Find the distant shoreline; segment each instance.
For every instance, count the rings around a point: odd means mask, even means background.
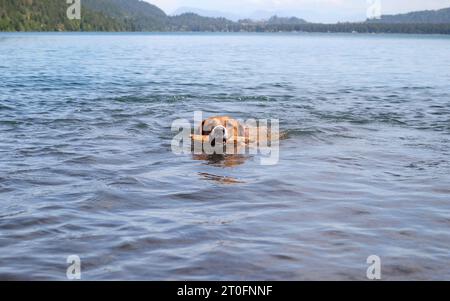
[[[57,0],[44,1],[6,1],[0,12],[0,31],[16,32],[156,32],[272,32],[349,33],[437,34],[450,35],[450,8],[431,11],[421,11],[395,15],[382,15],[377,18],[369,18],[365,21],[328,23],[311,22],[297,17],[280,17],[275,15],[266,20],[242,19],[234,22],[223,17],[207,17],[192,13],[185,13],[173,16],[167,14],[158,7],[147,2],[135,0],[84,0],[82,5],[77,8],[70,8],[65,1]]]
[[[261,32],[253,31],[181,31],[0,31],[0,35],[3,34],[53,34],[57,35],[72,34],[112,34],[110,35],[119,34],[134,34],[138,35],[140,34],[145,35],[154,34],[156,35],[161,34],[170,35],[172,34],[177,35],[177,34],[181,35],[185,34],[188,35],[199,34],[197,35],[206,34],[221,34],[225,35],[229,34],[242,35],[248,34],[261,35],[265,35],[269,34],[274,35],[290,34],[293,35],[308,34],[341,35],[392,35],[402,35],[407,36],[411,35],[432,36],[450,36],[450,33],[435,33],[413,32],[333,32],[311,31],[283,31],[273,32],[265,31]]]
[[[0,32],[112,32],[132,32],[136,33],[143,32],[152,33],[150,32],[161,33],[178,33],[182,32],[191,33],[338,33],[383,34],[433,34],[450,35],[450,24],[409,24],[397,23],[393,24],[385,23],[343,23],[331,24],[309,23],[298,25],[282,25],[270,26],[266,25],[260,27],[251,25],[251,26],[238,27],[236,30],[184,30],[180,29],[168,30],[102,30],[95,29],[91,30],[32,30],[22,30],[16,31],[0,30]]]

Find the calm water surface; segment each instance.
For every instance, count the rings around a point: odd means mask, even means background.
[[[67,256],[73,254],[81,256],[83,279],[214,280],[366,280],[367,256],[374,254],[381,257],[383,280],[450,279],[450,38],[437,36],[290,34],[216,34],[136,34],[0,34],[0,279],[66,279]],[[289,138],[281,142],[279,164],[261,167],[258,156],[243,157],[232,164],[219,160],[197,160],[190,155],[175,156],[171,151],[171,122],[178,118],[192,119],[195,110],[203,110],[206,115],[229,114],[238,118],[278,118]]]

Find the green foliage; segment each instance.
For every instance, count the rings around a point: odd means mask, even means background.
[[[109,30],[120,29],[117,25],[117,21],[100,13],[86,9],[82,6],[82,20],[68,20],[67,15],[68,5],[65,0],[0,0],[0,31],[79,31],[88,28],[91,30]]]
[[[202,17],[196,14],[192,13],[186,13],[178,16],[169,17],[169,31],[191,31],[198,32],[207,31],[211,32],[226,31],[236,31],[235,23],[224,18],[218,18]]]
[[[441,24],[450,23],[450,8],[445,8],[445,9],[426,11],[421,11],[395,15],[384,15],[379,19],[370,19],[366,22],[375,23],[389,23],[416,24],[420,24],[424,23],[431,24]]]
[[[298,18],[282,18],[275,16],[266,21],[242,20],[235,22],[222,18],[203,17],[192,13],[188,13],[177,16],[168,16],[159,8],[146,2],[138,0],[82,0],[81,20],[69,20],[66,14],[68,7],[66,0],[0,0],[0,31],[210,31],[214,32],[221,31],[237,32],[241,31],[256,32],[289,32],[293,31],[316,32],[349,32],[372,33],[411,33],[450,34],[450,8],[436,11],[426,11],[394,16],[384,16],[378,20],[370,20],[359,23],[318,24],[310,23]]]
[[[240,28],[244,31],[267,32],[290,32],[295,31],[299,32],[346,33],[394,33],[417,34],[450,34],[450,24],[426,24],[422,23],[414,24],[402,24],[370,23],[365,22],[361,23],[348,23],[326,24],[317,24],[311,23],[295,25],[253,25],[245,24]]]

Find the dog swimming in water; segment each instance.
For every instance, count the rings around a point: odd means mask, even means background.
[[[270,126],[267,120],[258,120],[250,119],[244,122],[227,116],[215,116],[201,120],[201,124],[192,130],[190,136],[193,158],[197,160],[204,160],[213,165],[226,166],[235,166],[244,163],[246,159],[250,158],[254,155],[258,155],[261,161],[261,165],[273,165],[277,163],[279,159],[279,140],[287,138],[285,133],[280,133],[278,120],[270,119]]]
[[[195,130],[194,134],[191,136],[194,142],[209,143],[213,148],[217,144],[224,144],[222,145],[234,144],[235,146],[252,144],[259,145],[263,142],[266,143],[281,138],[279,133],[272,131],[268,126],[259,126],[256,124],[250,125],[241,122],[228,116],[215,116],[203,120],[199,128]]]

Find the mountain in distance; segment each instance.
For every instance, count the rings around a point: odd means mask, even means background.
[[[206,18],[195,15],[169,17],[160,8],[145,1],[137,0],[82,0],[81,11],[81,20],[68,20],[66,13],[69,6],[64,0],[0,0],[0,31],[132,31],[203,31],[220,31],[226,22],[221,19]],[[180,24],[184,21],[191,25]]]
[[[137,0],[82,0],[81,20],[69,20],[66,15],[67,5],[66,1],[56,0],[0,0],[0,31],[132,31],[246,31],[241,24],[222,17],[206,17],[193,13],[185,13],[174,16],[167,16],[163,10],[145,1]],[[275,18],[266,23],[272,25],[304,23],[299,18]],[[259,27],[264,24],[258,23]]]
[[[219,18],[205,17],[192,13],[185,13],[183,14],[169,17],[168,31],[178,31],[209,32],[222,32],[237,31],[238,28],[238,24],[234,22],[224,18]]]
[[[263,10],[257,10],[247,14],[249,15],[245,18],[247,19],[258,20],[267,20],[274,16],[282,17],[284,18],[297,17],[303,15],[302,12],[290,12],[282,10],[271,11]]]
[[[309,23],[304,20],[296,17],[279,17],[275,15],[276,16],[273,16],[267,20],[263,20],[243,19],[238,21],[240,25],[247,26],[261,26],[266,27],[287,26],[292,26],[305,24]]]
[[[258,10],[253,12],[243,13],[233,13],[221,11],[210,10],[206,10],[193,7],[181,7],[170,14],[173,16],[179,15],[187,13],[191,13],[196,14],[202,16],[216,18],[225,18],[232,21],[237,22],[240,20],[266,21],[275,16],[280,17],[286,18],[290,18],[294,17],[300,19],[296,16],[301,15],[297,13],[299,12],[294,13],[286,11],[276,10],[278,11],[270,11]]]
[[[266,21],[275,16],[279,18],[290,18],[295,17],[302,20],[299,16],[309,16],[308,21],[314,20],[312,23],[333,23],[332,20],[337,16],[331,16],[324,12],[313,11],[309,10],[290,11],[280,10],[273,11],[261,10],[257,10],[253,12],[235,14],[226,12],[207,10],[191,7],[181,7],[171,14],[174,15],[179,15],[185,13],[193,13],[202,16],[217,18],[225,18],[236,22],[240,20]],[[450,7],[438,10],[431,10],[419,11],[401,14],[389,15],[384,15],[379,19],[370,19],[365,21],[372,23],[423,24],[450,24]],[[360,21],[364,23],[364,13],[359,15],[344,12],[340,12],[339,14],[341,21],[354,22]]]
[[[240,19],[244,19],[242,15],[225,12],[212,10],[208,10],[192,7],[180,7],[171,13],[171,16],[176,16],[188,13],[192,13],[201,16],[213,18],[225,18],[232,21],[237,21]]]
[[[450,34],[450,8],[434,11],[424,11],[391,16],[383,16],[378,20],[370,20],[358,22],[346,22],[330,24],[318,23],[308,23],[304,19],[282,15],[277,15],[262,19],[243,19],[236,22],[223,17],[207,17],[192,13],[185,13],[174,16],[168,16],[160,8],[145,1],[137,0],[82,0],[81,20],[69,20],[66,13],[69,4],[61,0],[0,0],[0,31],[121,31],[174,32],[178,31],[207,32],[348,32],[371,33],[429,33]]]
[[[304,24],[309,23],[303,19],[302,19],[295,17],[278,17],[276,14],[266,21],[266,24],[271,25],[293,25]]]
[[[420,11],[394,15],[384,15],[377,19],[370,19],[366,22],[376,23],[397,24],[444,24],[450,24],[450,8],[443,8],[445,9]]]

